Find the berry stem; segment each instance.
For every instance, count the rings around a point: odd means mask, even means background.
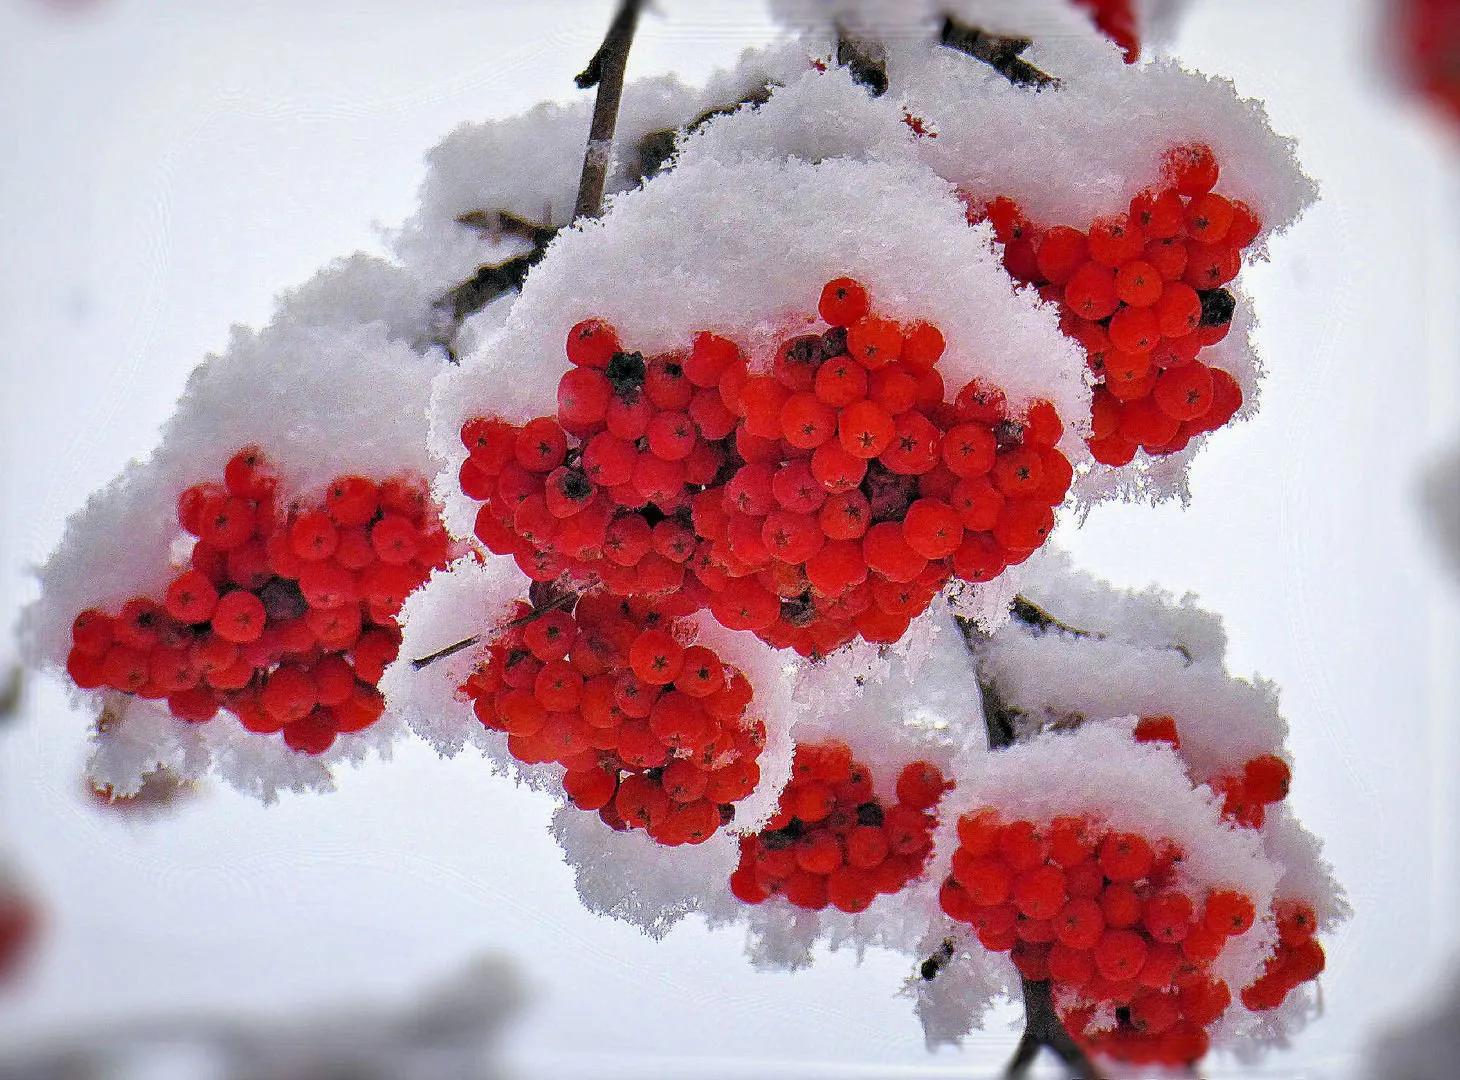
[[[579,89],[598,88],[575,208],[575,221],[600,216],[629,51],[636,28],[641,0],[622,0],[619,9],[600,46],[583,72],[574,80]]]
[[[1033,43],[1028,39],[991,34],[947,15],[940,34],[940,44],[964,53],[992,67],[1015,85],[1034,87],[1036,91],[1048,87],[1059,88],[1060,81],[1021,58],[1020,54]]]
[[[420,670],[439,660],[447,658],[476,644],[481,640],[481,635],[474,635],[437,650],[423,657],[411,660],[411,665],[414,670]]]
[[[570,591],[557,594],[536,606],[528,613],[503,625],[500,629],[509,630],[528,624],[555,610],[569,610],[576,604],[579,598],[578,594]],[[447,658],[479,643],[483,635],[477,634],[453,643],[424,656],[411,661],[413,670],[420,670],[439,660]]]
[[[1102,1075],[1064,1027],[1055,1009],[1052,997],[1052,984],[1048,981],[1032,982],[1024,979],[1025,1031],[1004,1075],[1011,1080],[1026,1075],[1041,1048],[1047,1048],[1061,1060],[1073,1076],[1086,1080],[1101,1080]]]

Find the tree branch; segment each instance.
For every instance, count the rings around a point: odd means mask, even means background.
[[[1010,609],[1011,617],[1043,632],[1052,629],[1078,637],[1088,637],[1103,641],[1106,637],[1105,633],[1082,630],[1065,623],[1056,618],[1037,604],[1020,595],[1014,598]]]
[[[1032,982],[1024,979],[1025,1031],[1005,1074],[1010,1080],[1026,1075],[1041,1048],[1049,1048],[1079,1080],[1101,1080],[1102,1075],[1064,1026],[1054,1006],[1052,995],[1052,984],[1048,981]]]
[[[505,631],[529,624],[554,610],[572,610],[580,596],[573,591],[559,591],[535,581],[530,589],[530,597],[534,606],[527,614],[503,624],[499,629]],[[420,670],[438,661],[449,657],[480,642],[485,635],[477,634],[448,645],[429,654],[411,661],[413,670]]]
[[[837,26],[836,64],[847,67],[854,82],[867,88],[874,97],[881,97],[887,90],[889,85],[886,70],[886,53],[880,42],[851,35]]]
[[[624,74],[642,0],[621,0],[620,7],[601,45],[587,67],[575,81],[580,88],[598,87],[573,220],[590,219],[600,216],[624,80]]]
[[[999,36],[960,22],[951,16],[946,16],[940,35],[940,44],[966,54],[992,67],[1015,85],[1031,87],[1037,91],[1049,87],[1058,88],[1061,82],[1020,57],[1032,42],[1026,38]]]

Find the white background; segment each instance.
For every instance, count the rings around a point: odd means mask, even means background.
[[[1246,271],[1269,373],[1258,418],[1216,437],[1195,468],[1192,507],[1105,507],[1059,533],[1081,564],[1120,583],[1192,591],[1228,621],[1231,669],[1278,682],[1298,764],[1293,804],[1322,838],[1357,913],[1328,946],[1324,1017],[1263,1066],[1264,1076],[1344,1076],[1373,1025],[1401,1015],[1457,952],[1456,775],[1460,589],[1443,577],[1413,500],[1419,469],[1460,433],[1460,345],[1455,317],[1458,163],[1446,130],[1381,85],[1375,8],[1355,0],[1194,0],[1173,49],[1191,66],[1231,76],[1290,135],[1324,198],[1272,251],[1273,263]],[[378,232],[411,212],[426,149],[459,122],[518,113],[546,96],[567,99],[610,14],[607,1],[323,3],[0,0],[0,464],[0,624],[8,625],[33,592],[24,568],[45,559],[67,517],[130,456],[147,454],[189,370],[238,323],[263,324],[275,293],[355,248],[379,250]],[[991,1073],[1018,1035],[999,1023],[964,1050],[927,1054],[908,1001],[894,995],[911,968],[905,957],[830,955],[796,976],[751,971],[736,932],[710,932],[691,920],[657,944],[625,926],[583,914],[545,827],[548,802],[488,775],[470,756],[444,763],[418,745],[340,779],[340,791],[265,808],[213,786],[166,819],[123,819],[97,812],[79,794],[86,722],[55,683],[38,680],[0,746],[0,849],[47,905],[47,933],[27,979],[0,998],[0,1047],[71,1036],[113,1019],[186,1013],[291,1018],[348,1000],[401,1003],[486,950],[515,955],[534,997],[507,1039],[506,1059],[519,1077],[895,1076]],[[691,80],[772,32],[756,4],[663,0],[634,45],[629,75],[674,68]]]

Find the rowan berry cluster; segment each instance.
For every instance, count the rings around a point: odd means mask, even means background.
[[[1230,989],[1209,971],[1228,939],[1250,929],[1256,914],[1251,898],[1231,889],[1212,890],[1197,898],[1174,881],[1183,853],[1174,842],[1116,830],[1080,816],[1059,816],[1048,822],[1003,819],[994,807],[964,813],[957,825],[959,844],[939,896],[944,913],[975,928],[984,948],[1009,953],[1025,980],[1054,982],[1056,1002],[1070,1032],[1098,1052],[1137,1062],[1187,1064],[1201,1058],[1208,1048],[1206,1029],[1231,1003]]]
[[[1261,976],[1251,985],[1243,989],[1240,996],[1245,1007],[1253,1011],[1264,1011],[1278,1008],[1293,989],[1305,982],[1315,980],[1327,964],[1322,945],[1316,939],[1316,917],[1312,908],[1305,903],[1295,900],[1279,900],[1274,904],[1273,915],[1278,929],[1279,941]]]
[[[758,759],[765,741],[764,724],[745,715],[754,693],[745,675],[705,646],[692,643],[690,627],[674,618],[668,605],[596,591],[585,595],[559,594],[538,607],[519,601],[507,626],[463,687],[484,727],[506,732],[509,753],[522,763],[560,762],[566,769],[562,787],[576,807],[596,811],[613,829],[643,828],[652,839],[667,846],[701,843],[734,818],[734,805],[752,792],[761,779]]]
[[[547,582],[567,573],[600,583],[615,595],[653,596],[682,591],[728,628],[752,630],[767,643],[822,655],[856,638],[894,643],[951,577],[986,582],[1042,545],[1072,479],[1072,466],[1055,447],[1064,427],[1052,406],[1039,401],[1015,418],[998,389],[974,381],[949,401],[936,364],[946,344],[938,328],[925,322],[906,327],[872,313],[866,288],[849,277],[827,283],[818,308],[829,330],[784,339],[767,371],[754,371],[738,344],[704,331],[685,352],[649,358],[624,350],[615,329],[596,319],[577,324],[566,342],[571,368],[559,382],[557,415],[515,426],[494,418],[473,418],[461,430],[469,455],[458,474],[463,492],[482,503],[474,533],[493,552],[512,555],[533,580]]]
[[[1038,287],[1041,297],[1060,306],[1062,331],[1083,346],[1094,382],[1089,447],[1097,460],[1113,467],[1129,464],[1139,447],[1154,456],[1182,451],[1194,436],[1223,427],[1242,405],[1243,394],[1232,374],[1199,361],[1199,352],[1227,335],[1236,302],[1226,287],[1241,270],[1241,253],[1260,234],[1261,222],[1246,205],[1213,192],[1220,168],[1209,147],[1193,145],[1171,151],[1164,185],[1134,197],[1128,211],[1096,220],[1085,232],[1063,224],[1041,229],[1027,220],[1015,202],[1003,196],[970,211],[970,220],[988,220],[1004,245],[1004,266],[1016,280]]]
[[[165,699],[172,716],[193,723],[208,722],[222,708],[234,713],[248,731],[277,734],[295,751],[318,754],[332,746],[337,734],[362,731],[377,721],[385,706],[376,685],[401,644],[396,618],[407,595],[449,559],[449,541],[429,503],[424,482],[399,477],[379,483],[357,475],[337,477],[329,486],[322,506],[281,502],[277,476],[258,447],[248,447],[227,462],[223,484],[205,483],[184,490],[177,502],[178,523],[196,540],[187,567],[172,580],[161,602],[139,595],[114,614],[91,608],[75,618],[66,670],[80,689],[110,688],[146,699]]]
[[[1297,985],[1316,979],[1325,967],[1325,953],[1315,937],[1316,919],[1312,907],[1294,898],[1275,902],[1272,913],[1281,939],[1261,978],[1240,992],[1244,1006],[1254,1011],[1277,1008]],[[1287,798],[1292,777],[1290,765],[1275,754],[1261,754],[1244,762],[1239,772],[1223,775],[1210,781],[1211,788],[1222,797],[1222,816],[1239,827],[1261,829],[1265,821],[1266,808]],[[1135,730],[1135,739],[1142,742],[1166,742],[1179,752],[1180,740],[1175,719],[1169,716],[1140,717]]]
[[[849,914],[865,910],[879,895],[896,893],[921,872],[931,850],[936,805],[951,785],[935,765],[920,760],[905,766],[896,783],[897,802],[889,806],[874,793],[871,774],[844,743],[798,744],[794,753],[791,779],[782,795],[778,811],[761,833],[741,839],[739,864],[729,880],[732,893],[745,903],[760,904],[778,893],[799,908],[818,911],[830,905]]]
[[[1223,798],[1222,815],[1239,826],[1260,829],[1265,822],[1266,808],[1286,798],[1290,788],[1292,775],[1290,766],[1276,754],[1262,754],[1246,761],[1239,772],[1216,777],[1210,781],[1210,787]],[[1180,739],[1175,719],[1169,716],[1148,716],[1139,718],[1134,734],[1137,742],[1165,742],[1180,751]]]

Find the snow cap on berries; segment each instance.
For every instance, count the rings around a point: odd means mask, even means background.
[[[453,478],[464,456],[460,428],[471,417],[495,414],[517,424],[555,411],[555,378],[568,368],[563,347],[570,328],[585,318],[598,318],[615,328],[624,346],[649,355],[688,348],[697,332],[707,330],[737,341],[757,368],[768,368],[779,340],[821,325],[815,306],[825,283],[845,274],[866,286],[876,313],[907,324],[926,319],[940,328],[948,345],[938,367],[952,394],[977,376],[1002,388],[1014,410],[1037,398],[1049,399],[1063,415],[1081,415],[1088,402],[1079,352],[1031,296],[1016,294],[983,237],[965,226],[963,208],[940,179],[918,165],[832,159],[815,165],[795,160],[689,161],[637,191],[619,197],[607,217],[565,233],[537,268],[499,336],[457,368],[442,372],[434,388],[432,447]],[[447,526],[460,536],[470,533],[476,505],[459,495],[447,500]]]

